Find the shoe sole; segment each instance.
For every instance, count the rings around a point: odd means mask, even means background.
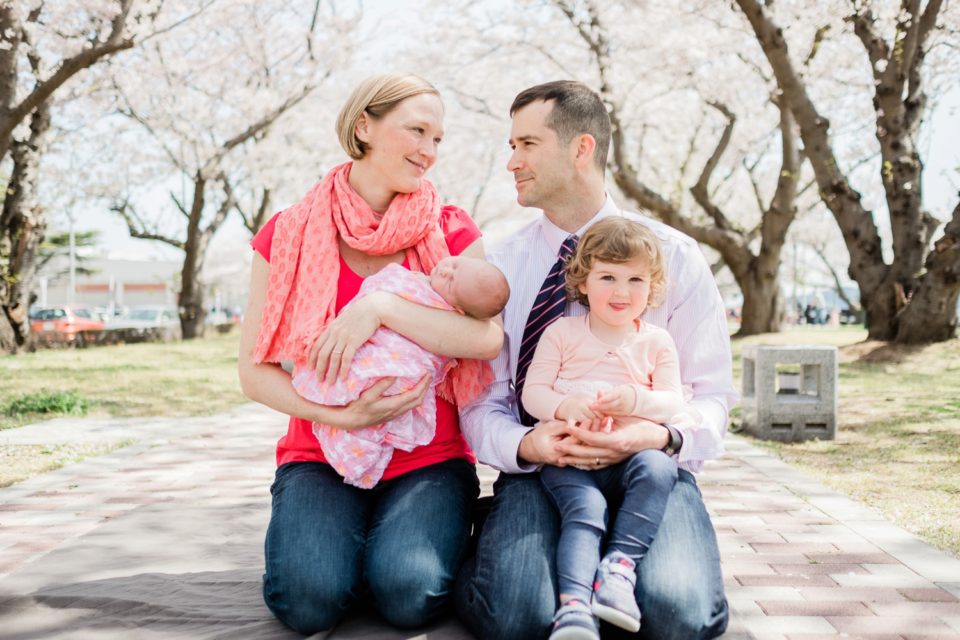
[[[640,628],[640,620],[633,618],[619,610],[606,606],[594,601],[592,604],[592,610],[595,615],[604,621],[631,632],[637,632]]]
[[[568,627],[559,629],[550,635],[549,640],[600,640],[600,636],[596,633],[584,627]]]

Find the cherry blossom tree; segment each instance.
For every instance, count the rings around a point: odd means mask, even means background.
[[[53,121],[61,98],[69,93],[78,79],[117,55],[143,41],[174,28],[176,22],[167,20],[161,0],[61,0],[54,2],[39,0],[0,0],[0,173],[3,181],[2,212],[0,216],[0,351],[14,353],[29,346],[28,306],[36,273],[37,253],[48,221],[39,194],[41,160],[47,148]]]
[[[801,158],[793,114],[774,93],[766,102],[777,111],[780,158],[772,195],[766,199],[758,182],[758,166],[768,152],[766,148],[743,168],[729,167],[727,171],[742,171],[751,178],[759,220],[745,225],[743,216],[735,221],[715,196],[716,175],[728,150],[738,119],[715,86],[694,77],[687,95],[717,113],[724,121],[722,132],[714,141],[712,150],[689,185],[684,184],[685,168],[696,156],[697,146],[712,144],[696,130],[690,139],[690,150],[679,171],[679,181],[692,198],[701,215],[696,216],[688,212],[685,194],[662,192],[648,184],[637,168],[637,158],[646,152],[636,135],[629,134],[627,92],[618,85],[626,78],[613,67],[621,62],[614,54],[616,34],[612,33],[601,16],[600,4],[593,1],[554,0],[555,5],[576,30],[592,58],[601,95],[608,106],[612,127],[612,155],[610,167],[614,180],[622,192],[639,206],[718,252],[735,279],[743,295],[739,336],[778,331],[783,315],[779,276],[782,251],[788,230],[796,215],[796,202],[801,172]],[[701,16],[687,15],[681,22],[682,27],[698,34],[704,27]],[[749,78],[751,72],[739,64],[742,73]],[[752,116],[757,112],[750,108],[745,115]]]
[[[140,147],[140,174],[114,186],[112,209],[125,220],[132,237],[165,243],[184,252],[178,300],[184,339],[202,336],[205,313],[201,275],[209,244],[230,213],[236,211],[251,232],[260,226],[270,211],[272,196],[282,180],[295,181],[307,170],[316,170],[319,159],[315,142],[306,137],[294,141],[289,134],[275,137],[273,131],[284,117],[297,121],[301,135],[310,128],[302,125],[311,118],[309,107],[327,109],[320,100],[308,102],[349,50],[347,35],[356,22],[356,17],[317,16],[322,4],[244,0],[217,4],[180,32],[176,39],[159,40],[142,48],[130,63],[113,69],[111,98],[118,113],[140,132],[131,139]],[[302,171],[266,177],[263,164],[272,161],[283,162],[282,157],[298,159]],[[164,206],[144,194],[165,187],[170,195]],[[179,222],[170,222],[169,212],[178,213]]]
[[[818,79],[799,72],[791,30],[794,15],[753,0],[737,0],[737,5],[748,22],[799,125],[805,153],[813,168],[820,193],[841,229],[851,258],[849,274],[858,284],[871,338],[908,343],[942,341],[956,336],[956,310],[960,284],[960,203],[954,210],[940,237],[930,245],[935,233],[942,223],[925,208],[922,181],[924,164],[918,142],[921,127],[928,112],[929,94],[950,53],[935,50],[939,43],[954,49],[957,43],[956,26],[960,18],[956,6],[946,8],[942,0],[903,0],[899,6],[859,0],[846,3],[844,35],[859,42],[862,62],[854,68],[871,87],[873,111],[873,137],[880,153],[878,176],[892,235],[892,260],[887,260],[876,214],[865,203],[840,156],[836,119],[833,124],[816,92]]]

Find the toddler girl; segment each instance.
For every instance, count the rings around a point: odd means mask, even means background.
[[[685,404],[675,345],[666,330],[643,323],[641,317],[646,308],[659,303],[666,285],[663,255],[651,229],[622,217],[609,217],[595,224],[584,235],[565,272],[568,295],[590,308],[587,316],[560,318],[543,332],[528,372],[522,395],[523,408],[539,420],[563,420],[588,423],[594,428],[613,428],[613,418],[635,417],[672,425],[698,418]],[[597,469],[545,466],[541,471],[542,482],[562,517],[557,559],[560,606],[555,616],[551,640],[599,640],[598,617],[631,632],[639,630],[641,617],[634,592],[637,566],[654,539],[677,476],[677,462],[661,450],[644,450],[617,464]],[[613,520],[602,561],[599,556],[609,520]],[[620,508],[608,515],[608,504]]]

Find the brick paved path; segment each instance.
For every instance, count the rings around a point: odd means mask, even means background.
[[[282,416],[248,404],[221,416],[172,420],[61,420],[0,432],[0,442],[50,443],[72,438],[103,441],[137,440],[132,446],[0,490],[0,639],[55,638],[297,638],[271,618],[258,596],[263,531],[267,522],[275,440],[284,427]],[[738,438],[730,437],[726,458],[710,464],[699,479],[719,536],[732,619],[726,639],[857,638],[876,639],[960,638],[960,562],[936,551],[864,507],[838,495]],[[391,632],[370,619],[355,617],[329,635],[334,640],[408,639],[451,640],[468,637],[453,619],[416,633]],[[484,468],[481,474],[487,491],[495,473]]]

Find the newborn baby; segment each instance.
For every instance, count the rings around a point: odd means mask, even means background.
[[[432,384],[447,400],[454,401],[448,379],[455,367],[482,366],[487,383],[493,382],[488,364],[475,361],[461,361],[431,353],[387,327],[380,327],[369,340],[357,350],[346,379],[322,382],[315,371],[304,366],[293,371],[293,386],[302,397],[320,404],[337,407],[348,404],[383,376],[396,378],[384,395],[395,395],[411,389],[428,372],[433,378]],[[441,259],[429,275],[408,270],[397,264],[389,265],[376,274],[365,279],[354,301],[374,291],[389,292],[416,303],[445,310],[454,309],[473,317],[484,319],[500,314],[509,296],[509,285],[500,270],[484,260],[458,256]],[[436,427],[436,392],[428,391],[421,405],[387,423],[348,431],[317,423],[312,427],[328,462],[350,485],[370,489],[378,483],[396,448],[406,451],[432,442]],[[478,384],[468,397],[456,397],[457,404],[469,403],[484,386]]]

